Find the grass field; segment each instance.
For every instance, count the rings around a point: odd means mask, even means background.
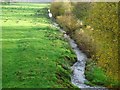
[[[0,39],[0,42],[2,42],[2,63],[3,67],[2,74],[2,80],[3,88],[45,88],[70,87],[74,87],[70,82],[70,75],[71,71],[69,70],[70,64],[71,66],[74,61],[75,63],[75,55],[71,50],[68,44],[62,37],[63,37],[61,33],[55,28],[52,25],[50,20],[47,15],[47,9],[49,6],[49,4],[23,3],[11,3],[10,5],[6,4],[4,4],[0,7],[2,7],[2,39]]]

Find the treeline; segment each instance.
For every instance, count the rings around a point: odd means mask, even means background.
[[[95,3],[91,2],[93,3],[87,2],[89,3],[77,2],[55,2],[51,4],[51,11],[53,15],[56,20],[65,31],[66,29],[67,34],[69,34],[77,43],[82,51],[85,52],[90,59],[87,61],[91,61],[92,63],[88,64],[88,68],[86,68],[86,78],[88,78],[89,81],[90,79],[92,83],[97,84],[103,85],[108,87],[112,87],[119,86],[119,76],[118,76],[120,71],[118,65],[119,67],[118,58],[118,34],[119,36],[118,27],[118,3],[105,2]],[[87,73],[88,72],[94,72],[93,69],[94,71],[93,67],[99,67],[104,73],[105,71],[105,75],[101,81],[101,79],[97,79],[95,82],[90,76],[90,73]],[[107,78],[106,81],[104,81],[104,78]]]

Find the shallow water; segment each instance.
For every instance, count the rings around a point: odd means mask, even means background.
[[[67,39],[71,47],[75,53],[77,57],[77,61],[71,68],[73,72],[72,76],[71,77],[71,81],[74,85],[79,87],[80,88],[89,88],[89,86],[85,85],[84,82],[86,81],[84,73],[85,69],[85,65],[87,58],[87,57],[83,52],[82,54],[82,50],[81,52],[78,47],[77,46],[77,45],[74,40],[70,38],[71,37],[67,35],[64,30],[60,29],[60,27],[58,27],[58,24],[54,23],[54,26],[59,29],[63,34],[64,32],[64,38]]]

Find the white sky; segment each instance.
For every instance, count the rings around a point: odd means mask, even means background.
[[[56,0],[59,2],[63,2],[64,1],[65,2],[66,1],[79,2],[92,2],[90,1],[95,2],[119,2],[120,0]],[[55,0],[9,0],[12,1],[25,2],[51,2]],[[10,1],[8,0],[0,0],[0,2],[3,1]]]

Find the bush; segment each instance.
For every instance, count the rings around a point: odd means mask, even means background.
[[[50,8],[54,18],[58,17],[56,16],[61,16],[66,14],[70,14],[72,9],[72,7],[70,3],[71,2],[54,2],[52,3]],[[57,1],[58,0],[56,0],[56,1]]]
[[[89,58],[96,54],[96,44],[94,42],[94,38],[93,40],[92,36],[90,36],[85,32],[89,31],[84,29],[78,29],[80,30],[76,30],[74,36],[73,37],[76,41],[76,42],[81,50],[85,53],[86,53],[87,57],[89,57]]]
[[[65,15],[63,16],[58,16],[57,18],[57,22],[66,30],[67,34],[68,34],[72,35],[75,31],[75,30],[79,29],[80,25],[79,23],[81,22],[77,21],[77,19],[72,15]]]
[[[56,16],[59,16],[64,14],[65,10],[65,8],[63,8],[63,3],[61,2],[55,2],[53,3],[52,3],[50,8],[54,18],[56,18]]]
[[[96,51],[94,52],[96,52],[95,56],[98,62],[98,65],[106,70],[106,72],[108,75],[110,77],[115,78],[113,79],[118,80],[118,71],[119,73],[118,65],[119,67],[118,62],[118,4],[116,3],[91,3],[92,5],[91,4],[91,9],[89,11],[89,15],[86,19],[85,22],[94,28],[94,31],[91,32],[89,29],[88,32],[86,32],[89,36],[93,36],[91,37],[95,40],[94,44],[95,42],[97,45]]]
[[[83,20],[89,15],[88,12],[90,10],[91,6],[91,4],[86,2],[79,2],[75,3],[72,3],[72,4],[74,7],[72,11],[73,13],[78,19]]]

